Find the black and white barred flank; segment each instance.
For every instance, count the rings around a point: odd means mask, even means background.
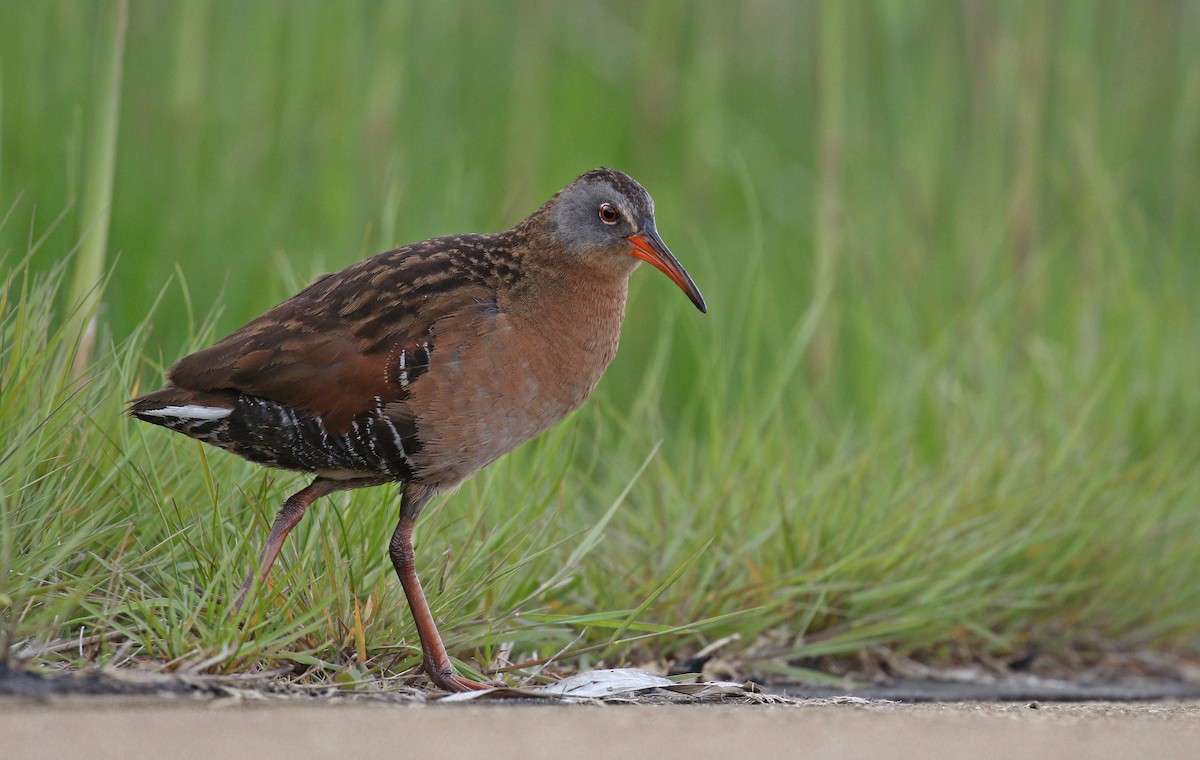
[[[399,420],[389,417],[378,402],[375,408],[356,417],[344,433],[328,433],[321,417],[306,415],[286,405],[264,398],[241,394],[230,394],[230,399],[211,404],[213,394],[206,394],[205,403],[171,403],[170,399],[156,400],[153,394],[138,400],[129,412],[142,421],[159,425],[220,448],[256,463],[284,469],[309,472],[334,472],[409,481],[413,476],[411,457],[422,447],[412,420]]]

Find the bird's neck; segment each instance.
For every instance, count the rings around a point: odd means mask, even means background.
[[[560,260],[558,266],[542,268],[535,265],[514,285],[507,311],[519,322],[549,363],[565,371],[579,374],[577,386],[585,393],[570,405],[577,405],[589,393],[617,352],[621,324],[624,316],[628,287],[628,273],[603,271],[577,264],[563,265]]]
[[[630,275],[638,262],[630,256],[628,261],[609,261],[599,264],[586,261],[571,261],[569,257],[559,256],[556,260],[545,264],[533,258],[523,261],[522,276],[512,285],[514,306],[531,317],[538,315],[551,319],[561,329],[576,323],[581,326],[591,323],[615,321],[611,328],[617,330],[624,313]]]

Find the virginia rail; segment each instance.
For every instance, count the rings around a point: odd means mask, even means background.
[[[393,482],[403,483],[399,520],[388,551],[411,609],[421,641],[425,672],[437,687],[454,692],[486,687],[454,673],[416,573],[412,537],[415,521],[430,499],[554,424],[585,401],[616,354],[630,275],[642,259],[659,269],[681,287],[700,311],[707,311],[701,293],[656,232],[653,200],[641,185],[622,172],[601,168],[583,174],[512,229],[497,233],[440,237],[388,251],[326,276],[212,346],[185,357],[169,369],[167,387],[132,400],[129,411],[134,417],[179,432],[263,465],[315,474],[314,480],[283,503],[260,555],[257,577],[265,579],[287,535],[316,498],[338,491]],[[239,607],[256,576],[252,570],[238,596]]]

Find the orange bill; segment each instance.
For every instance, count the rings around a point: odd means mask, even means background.
[[[665,245],[654,228],[650,228],[628,238],[632,246],[631,255],[649,263],[665,274],[686,293],[696,307],[704,314],[707,310],[705,302],[699,290],[682,266]]]

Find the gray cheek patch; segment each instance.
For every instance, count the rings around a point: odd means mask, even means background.
[[[568,251],[578,252],[595,247],[598,241],[603,241],[605,237],[604,232],[595,224],[587,223],[592,215],[589,209],[593,206],[598,209],[600,203],[599,194],[586,187],[587,192],[573,193],[563,198],[554,210],[552,219],[557,236]]]

